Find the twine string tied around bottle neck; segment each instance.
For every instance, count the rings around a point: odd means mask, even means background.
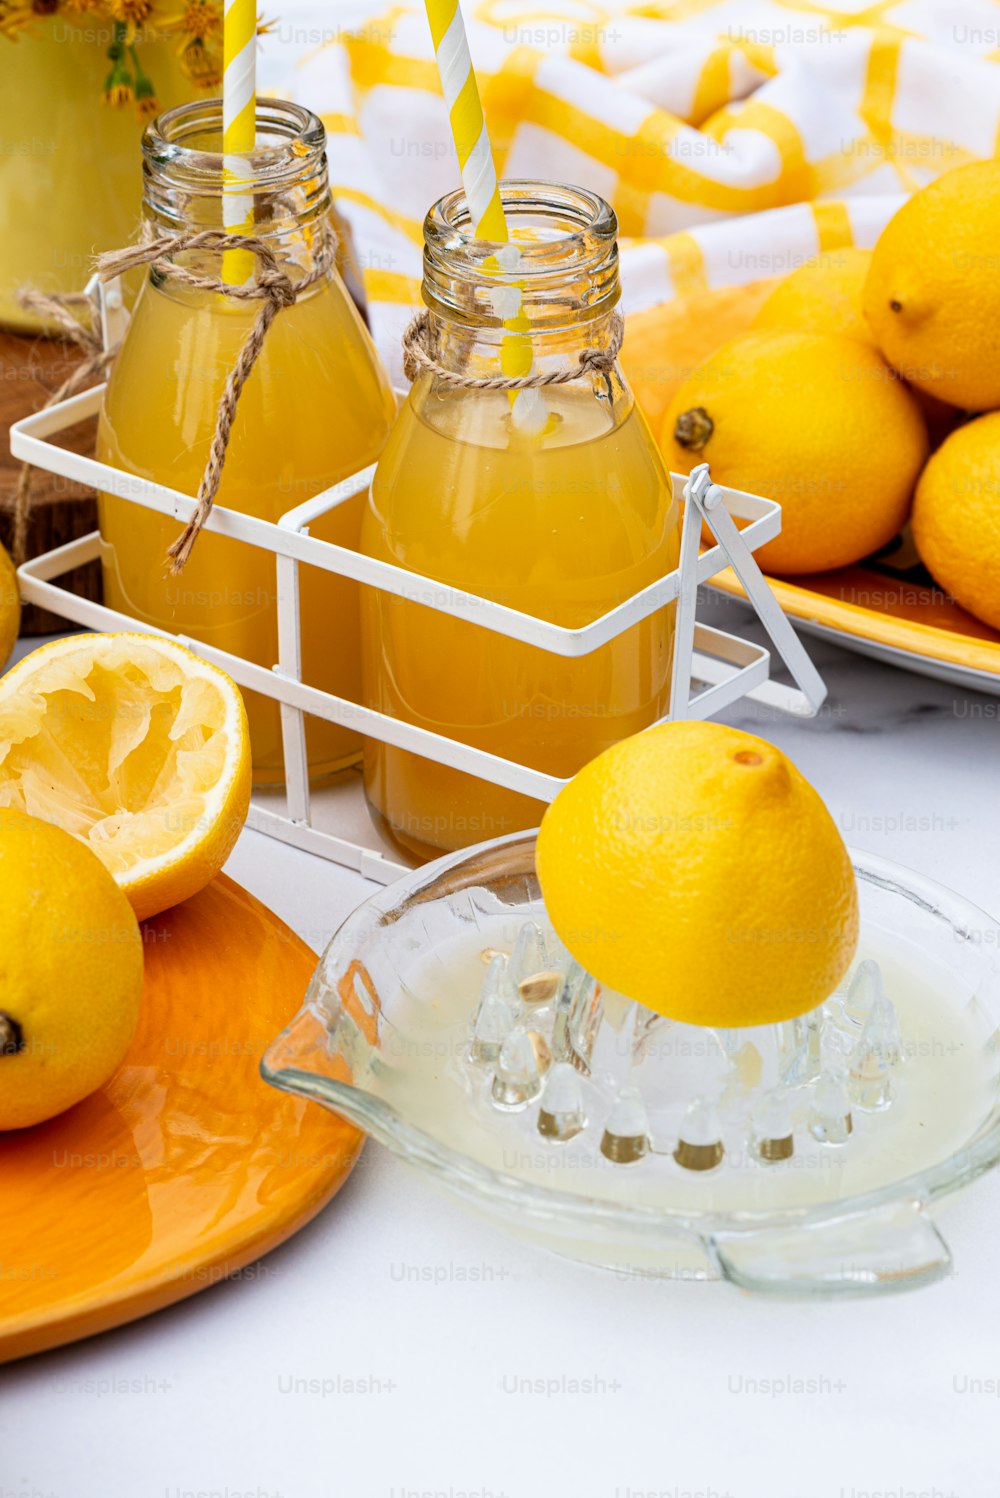
[[[219,488],[240,396],[262,349],[269,328],[280,311],[293,305],[306,291],[328,275],[334,262],[337,240],[331,225],[323,222],[313,248],[311,269],[294,281],[281,267],[273,251],[258,237],[214,229],[207,229],[157,234],[147,223],[138,243],[101,255],[96,263],[101,282],[107,282],[136,267],[148,265],[162,277],[191,289],[219,294],[240,302],[260,302],[259,309],[228,375],[218,405],[214,433],[192,515],[179,536],[168,549],[167,560],[174,575],[181,572],[210,513]],[[233,250],[248,251],[257,259],[256,277],[242,284],[231,285],[214,276],[200,275],[174,262],[174,255],[201,251],[222,252]]]
[[[572,383],[591,374],[602,375],[610,383],[610,376],[624,340],[624,319],[617,310],[611,314],[609,340],[603,348],[588,347],[578,352],[576,364],[568,368],[513,377],[502,374],[475,376],[443,364],[432,350],[432,334],[429,312],[421,311],[412,318],[403,335],[404,372],[411,384],[420,372],[431,373],[449,385],[467,390],[516,392]]]

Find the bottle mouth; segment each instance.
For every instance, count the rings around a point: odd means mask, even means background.
[[[454,315],[466,312],[478,317],[488,312],[498,286],[518,285],[527,315],[571,307],[584,314],[607,313],[619,299],[617,219],[612,207],[597,194],[576,186],[526,179],[511,179],[498,184],[509,235],[508,245],[477,237],[464,190],[456,190],[433,204],[424,221],[424,300],[429,309]],[[509,244],[517,246],[516,264],[511,261]]]
[[[314,176],[326,177],[325,130],[319,118],[311,111],[287,101],[264,97],[257,100],[256,144],[252,152],[228,155],[222,151],[223,126],[222,99],[214,98],[180,105],[157,116],[145,130],[141,143],[144,177],[196,194],[221,196],[225,192],[275,192]]]

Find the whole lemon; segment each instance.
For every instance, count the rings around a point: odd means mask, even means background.
[[[619,743],[588,764],[559,794],[544,815],[537,844],[537,870],[549,917],[568,950],[600,982],[662,1014],[686,1023],[729,1027],[777,1022],[811,1010],[829,996],[848,968],[859,936],[856,883],[846,847],[823,801],[790,761],[774,746],[755,736],[714,722],[665,723]]]
[[[974,616],[1000,630],[1000,411],[976,418],[950,435],[927,463],[917,487],[913,513],[913,534],[918,553],[937,582]]]
[[[826,252],[808,261],[784,278],[763,303],[753,321],[752,327],[779,327],[851,337],[874,346],[874,336],[863,310],[863,291],[871,260],[872,251],[851,246]]]
[[[0,544],[0,667],[7,663],[19,633],[21,613],[17,576],[12,559],[4,547]]]
[[[743,285],[708,287],[629,315],[628,336],[621,351],[622,366],[640,407],[654,432],[660,429],[667,406],[684,378],[721,345],[746,331],[776,278],[768,278]]]
[[[883,354],[910,382],[954,406],[979,411],[1000,405],[1000,362],[997,358],[997,327],[1000,322],[1000,162],[979,162],[949,171],[910,198],[886,226],[874,250],[864,294],[865,312]]]
[[[854,563],[892,540],[907,518],[914,485],[929,450],[925,424],[914,398],[874,349],[855,339],[775,329],[751,332],[723,346],[684,382],[669,407],[660,442],[669,468],[680,474],[707,460],[714,481],[776,500],[782,505],[782,533],[755,553],[764,570],[783,575],[822,571]]]
[[[26,1127],[58,1114],[100,1087],[120,1065],[135,1032],[142,994],[143,948],[137,921],[126,898],[96,855],[69,833],[22,812],[0,811],[0,1131]]]

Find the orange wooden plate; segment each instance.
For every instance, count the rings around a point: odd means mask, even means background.
[[[258,1074],[259,1060],[272,1038],[298,1009],[317,959],[307,946],[265,906],[223,875],[199,895],[144,925],[146,981],[140,1029],[121,1068],[107,1086],[69,1111],[34,1128],[0,1136],[0,1361],[24,1356],[116,1326],[170,1304],[236,1272],[292,1235],[329,1201],[346,1178],[362,1149],[363,1135],[325,1110],[267,1086]]]
[[[1000,633],[969,614],[933,583],[922,568],[901,574],[871,558],[846,569],[799,578],[769,578],[770,586],[785,613],[806,623],[815,623],[849,638],[839,641],[846,644],[853,638],[962,670],[1000,676]],[[744,594],[736,575],[729,569],[711,578],[711,585],[737,597]]]

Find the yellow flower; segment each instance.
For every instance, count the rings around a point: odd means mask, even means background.
[[[37,17],[30,0],[0,0],[0,33],[13,37],[22,29],[30,24]]]
[[[152,0],[108,0],[108,8],[113,19],[126,23],[134,27],[146,19],[153,7]]]
[[[203,88],[219,87],[222,79],[222,70],[217,57],[210,53],[200,40],[187,41],[180,55],[181,65],[187,75],[199,86]]]
[[[197,40],[186,40],[181,51],[181,61],[184,68],[191,76],[196,76],[210,63],[209,55],[203,44]]]
[[[14,40],[40,19],[60,11],[103,16],[113,23],[114,39],[107,52],[113,66],[103,85],[104,102],[115,107],[134,102],[140,121],[159,112],[152,83],[141,67],[136,51],[137,45],[160,34],[176,34],[178,41],[176,50],[186,75],[202,90],[219,90],[222,80],[221,38],[223,29],[222,0],[0,0],[0,35]],[[134,76],[125,65],[130,55],[135,71]]]
[[[222,30],[222,15],[220,5],[214,0],[188,0],[181,12],[157,22],[157,30],[164,33],[182,33],[191,38],[206,38]]]
[[[205,38],[222,31],[222,17],[220,11],[205,0],[191,0],[185,10],[183,20],[185,29],[190,35]]]
[[[115,22],[125,27],[124,41],[130,46],[135,40],[143,23],[152,12],[152,0],[107,0],[109,12]]]

